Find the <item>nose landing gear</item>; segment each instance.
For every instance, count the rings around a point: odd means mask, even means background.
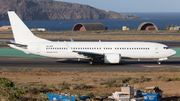
[[[94,65],[94,60],[92,59],[90,59],[89,62],[90,65]]]
[[[161,65],[161,62],[159,61],[157,61],[158,65]]]

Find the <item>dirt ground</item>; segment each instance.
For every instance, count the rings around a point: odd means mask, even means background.
[[[82,93],[92,92],[96,95],[98,96],[102,94],[103,93],[112,93],[116,91],[121,91],[121,87],[105,85],[101,85],[102,82],[108,82],[112,79],[119,78],[125,78],[129,77],[133,78],[137,78],[139,80],[136,82],[131,82],[129,81],[125,83],[120,84],[122,85],[125,84],[129,84],[135,88],[136,89],[143,89],[146,87],[154,86],[158,86],[160,89],[164,91],[163,93],[163,97],[165,97],[180,96],[180,83],[179,79],[180,77],[180,73],[179,71],[175,72],[161,70],[149,72],[150,71],[138,72],[99,72],[93,71],[95,72],[89,72],[85,70],[80,72],[75,71],[71,72],[59,71],[55,72],[45,71],[41,72],[33,71],[26,71],[10,72],[2,71],[1,69],[0,77],[2,77],[9,78],[11,81],[23,84],[23,83],[40,84],[46,84],[48,85],[55,84],[55,85],[63,82],[64,81],[71,84],[83,84],[81,83],[88,85],[92,87],[91,89],[82,90]],[[141,78],[147,78],[147,80],[142,82]]]

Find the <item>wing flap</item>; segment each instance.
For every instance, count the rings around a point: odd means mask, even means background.
[[[100,53],[91,52],[79,51],[72,51],[74,52],[85,56],[89,58],[98,59],[102,58],[104,55]]]

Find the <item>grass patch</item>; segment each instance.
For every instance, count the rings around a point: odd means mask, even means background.
[[[16,85],[15,87],[15,83],[6,78],[0,78],[0,97],[6,98],[8,100],[14,101],[20,99],[22,99],[26,93],[25,90],[22,89]]]

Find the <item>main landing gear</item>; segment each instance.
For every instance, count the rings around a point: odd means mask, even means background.
[[[94,65],[94,60],[92,59],[90,59],[89,62],[90,65]]]
[[[159,61],[157,61],[158,65],[161,65],[161,62]]]

